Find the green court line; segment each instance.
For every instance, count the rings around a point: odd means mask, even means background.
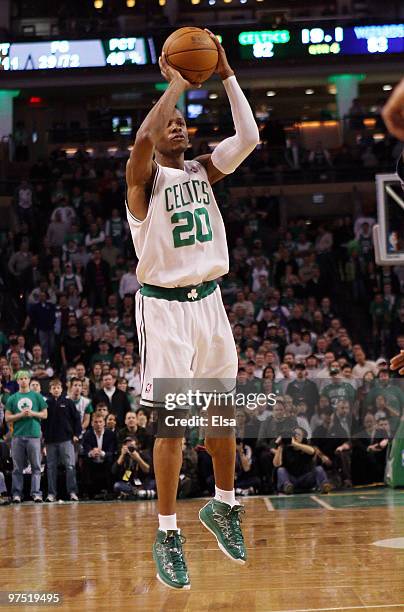
[[[337,492],[327,495],[316,494],[318,497],[323,500],[334,509],[378,507],[404,507],[404,491],[384,488],[373,489],[365,488],[361,488],[347,492]],[[280,496],[272,495],[268,496],[275,510],[323,509],[313,498],[313,493],[308,494],[297,494],[289,496]]]

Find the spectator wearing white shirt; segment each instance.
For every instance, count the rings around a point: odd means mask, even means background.
[[[97,223],[91,223],[89,232],[85,235],[85,245],[88,250],[96,246],[100,248],[104,244],[105,240],[105,234],[103,230],[98,227]]]
[[[136,262],[131,262],[129,267],[129,271],[122,275],[120,282],[119,289],[119,294],[122,300],[128,294],[135,294],[140,287],[137,277],[136,272]]]
[[[56,218],[56,216],[60,216],[61,222],[65,224],[69,229],[76,218],[75,210],[68,204],[67,198],[63,197],[58,200],[58,205],[53,212],[51,217],[51,221],[54,221]]]
[[[257,378],[262,379],[263,375],[263,372],[265,368],[265,357],[263,353],[257,353],[256,357],[255,358],[255,362],[254,377]]]
[[[243,308],[247,317],[254,317],[254,307],[253,303],[245,298],[244,292],[240,291],[236,295],[237,300],[232,306],[231,310],[236,313],[240,306]]]
[[[69,228],[68,224],[62,220],[62,215],[59,209],[54,212],[52,219],[48,227],[46,235],[50,247],[61,248],[64,243],[66,234]]]
[[[376,377],[378,374],[378,368],[375,362],[367,359],[365,354],[363,350],[360,349],[356,351],[354,356],[356,364],[352,370],[352,374],[354,378],[363,378],[366,372],[371,371]]]
[[[315,251],[319,254],[330,252],[333,245],[333,235],[323,227],[321,224],[318,229],[318,233],[317,237],[315,241]]]
[[[269,273],[266,265],[265,264],[264,258],[258,256],[255,260],[255,264],[252,270],[252,291],[257,292],[261,288],[262,284],[261,278],[265,278],[268,279]]]
[[[292,332],[292,342],[286,346],[286,353],[292,353],[296,357],[300,357],[302,360],[306,358],[312,353],[312,349],[310,345],[306,342],[302,342],[302,338],[301,333],[297,332]]]
[[[68,287],[72,285],[76,287],[78,294],[82,294],[83,288],[81,277],[78,275],[73,273],[73,267],[71,262],[66,262],[64,268],[64,272],[60,278],[59,289],[63,293],[67,292]]]

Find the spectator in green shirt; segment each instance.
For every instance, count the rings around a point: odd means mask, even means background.
[[[404,404],[404,394],[399,385],[394,379],[390,379],[390,374],[388,369],[381,369],[377,377],[374,387],[370,390],[365,399],[365,407],[375,410],[380,407],[376,405],[376,401],[379,396],[384,398],[385,411],[389,419],[392,431],[395,431],[401,417]]]
[[[21,369],[15,376],[19,386],[19,391],[10,396],[7,401],[5,411],[5,419],[7,423],[13,425],[11,451],[13,462],[12,487],[12,497],[14,503],[20,503],[22,498],[24,480],[22,474],[27,459],[30,463],[32,472],[31,483],[31,496],[34,502],[42,503],[42,493],[40,489],[41,471],[41,426],[40,421],[47,418],[47,404],[44,398],[38,393],[30,390],[30,373]]]
[[[349,383],[340,381],[340,369],[337,363],[333,363],[330,370],[330,374],[331,380],[329,384],[325,386],[322,392],[322,395],[328,398],[331,406],[335,409],[339,400],[348,400],[351,406],[353,405],[356,398],[356,393],[354,388]]]

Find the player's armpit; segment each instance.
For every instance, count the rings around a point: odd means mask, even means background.
[[[218,170],[214,165],[211,158],[211,154],[205,154],[195,158],[195,161],[197,161],[203,165],[207,173],[210,184],[212,185],[217,182],[223,178],[227,176],[227,175]]]
[[[151,180],[152,175],[155,168],[155,164],[153,161],[154,149],[154,145],[152,140],[148,133],[139,129],[126,167],[126,179],[128,188],[138,185],[144,185]]]
[[[157,170],[157,165],[153,161],[153,167],[152,174],[149,181],[144,184],[136,185],[127,188],[127,206],[135,221],[141,222],[146,218],[148,211],[152,189],[152,186],[156,176]]]

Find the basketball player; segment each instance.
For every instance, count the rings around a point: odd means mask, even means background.
[[[383,109],[382,114],[384,121],[389,132],[399,140],[404,141],[404,79],[399,83],[394,89]],[[404,351],[399,351],[401,352],[390,360],[390,368],[393,370],[398,370],[400,375],[404,375]],[[397,173],[404,189],[404,149],[397,163]]]
[[[127,167],[127,215],[138,260],[137,275],[142,287],[136,296],[137,325],[142,365],[142,384],[141,405],[155,407],[164,404],[164,398],[156,389],[156,379],[207,379],[230,381],[228,389],[234,388],[237,370],[237,355],[231,330],[215,279],[227,273],[229,264],[224,224],[211,187],[215,183],[234,171],[259,143],[259,132],[250,107],[230,67],[223,48],[212,33],[208,32],[217,46],[219,57],[216,71],[221,78],[230,103],[236,134],[221,142],[212,153],[200,156],[191,161],[183,161],[188,144],[186,123],[176,104],[183,93],[193,85],[170,67],[163,54],[159,62],[162,74],[169,84],[164,94],[148,114],[138,131]],[[174,432],[167,429],[157,436],[154,448],[154,467],[158,491],[159,525],[153,551],[158,579],[170,588],[190,589],[190,582],[182,548],[183,538],[177,526],[175,507],[182,456],[183,429]],[[236,448],[234,431],[228,429],[222,433],[205,437],[205,445],[212,457],[217,494],[201,510],[199,516],[202,523],[216,538],[219,547],[225,555],[237,563],[245,564],[246,553],[240,522],[242,507],[235,501],[234,478]]]

